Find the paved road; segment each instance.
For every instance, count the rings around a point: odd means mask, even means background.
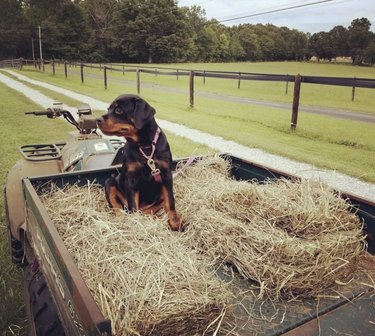
[[[299,105],[299,111],[302,112],[311,113],[323,115],[327,115],[333,117],[357,121],[375,123],[375,116],[364,112],[356,112],[331,108]],[[273,102],[257,100],[253,99],[220,94],[196,91],[194,95],[211,99],[237,103],[285,109],[291,111],[292,107],[290,103]],[[189,95],[189,91],[188,90],[159,85],[151,83],[141,83],[142,87],[150,89],[155,89],[166,92]],[[136,84],[134,80],[130,80],[114,78],[109,77],[107,81],[125,84],[129,86],[135,87]],[[103,79],[101,75],[93,74],[85,74],[86,77]],[[70,73],[80,74],[79,72],[72,70]]]

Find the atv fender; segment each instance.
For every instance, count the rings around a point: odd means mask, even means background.
[[[22,179],[26,177],[55,174],[61,172],[61,160],[54,160],[35,162],[22,159],[15,164],[8,173],[5,188],[6,211],[8,218],[8,225],[11,236],[17,240],[21,240],[20,229],[24,229],[26,212],[25,211],[25,204],[22,186]]]

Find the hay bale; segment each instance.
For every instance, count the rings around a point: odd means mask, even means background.
[[[210,260],[190,249],[186,249],[182,244],[180,234],[168,230],[166,223],[167,217],[156,218],[137,213],[131,215],[126,213],[121,217],[115,217],[108,209],[102,187],[97,185],[89,185],[85,187],[72,186],[64,189],[52,188],[51,192],[41,197],[67,248],[73,257],[88,287],[104,315],[111,319],[114,335],[192,335],[196,333],[202,334],[208,326],[222,314],[230,298],[226,286],[214,274]]]
[[[226,287],[213,273],[214,263],[231,263],[245,279],[256,281],[259,287],[259,298],[289,298],[315,296],[334,285],[335,281],[344,282],[357,266],[357,261],[365,246],[360,220],[350,210],[349,204],[329,188],[321,183],[307,180],[297,181],[282,180],[260,184],[255,182],[235,181],[230,176],[230,162],[218,157],[208,157],[187,168],[178,166],[174,184],[177,208],[187,225],[184,233],[169,232],[167,218],[163,211],[153,218],[137,213],[116,218],[107,207],[102,187],[90,185],[85,188],[71,187],[65,190],[55,189],[42,196],[49,212],[103,313],[112,320],[116,334],[191,335],[195,333],[202,334],[209,325],[218,329],[222,320],[219,316],[226,308],[230,296]]]
[[[177,206],[188,225],[186,246],[194,245],[200,252],[233,264],[244,278],[257,281],[260,288],[260,297],[269,296],[275,298],[281,295],[290,298],[297,296],[313,296],[332,286],[337,279],[345,278],[355,270],[358,257],[365,245],[362,225],[357,217],[350,210],[349,204],[327,186],[319,182],[309,180],[293,181],[283,179],[262,184],[254,182],[235,181],[228,175],[230,163],[216,156],[198,161],[195,166],[182,170],[175,179],[175,190]]]

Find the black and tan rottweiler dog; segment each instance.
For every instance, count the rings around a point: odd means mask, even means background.
[[[126,141],[123,150],[123,159],[122,168],[119,174],[108,179],[105,184],[105,191],[108,203],[113,209],[124,209],[130,212],[138,210],[148,214],[153,214],[163,207],[168,216],[169,225],[172,230],[181,230],[181,220],[175,209],[175,201],[173,191],[172,162],[172,156],[167,138],[154,119],[155,109],[137,95],[121,95],[112,102],[108,109],[108,113],[97,120],[98,127],[105,134],[125,137]]]

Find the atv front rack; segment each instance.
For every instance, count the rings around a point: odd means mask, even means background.
[[[26,160],[33,161],[42,161],[53,160],[61,158],[61,149],[66,145],[65,141],[60,143],[50,144],[36,144],[24,145],[18,148],[20,152]]]

